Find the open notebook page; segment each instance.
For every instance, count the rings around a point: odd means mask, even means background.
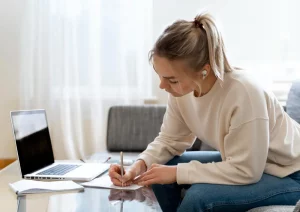
[[[122,187],[113,185],[113,184],[110,179],[108,175],[104,175],[89,182],[82,183],[81,185],[88,187],[92,187],[107,188],[111,189],[128,190],[136,190],[143,186],[140,186],[135,184],[129,185],[131,186]]]

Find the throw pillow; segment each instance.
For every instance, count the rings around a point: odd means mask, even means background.
[[[299,123],[300,123],[300,80],[298,80],[293,83],[289,92],[287,101],[286,106],[287,114],[288,112],[289,116]]]

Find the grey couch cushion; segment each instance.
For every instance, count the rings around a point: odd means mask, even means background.
[[[200,150],[203,151],[216,151],[216,150],[207,144],[203,142],[202,142]]]
[[[300,212],[300,199],[296,204],[296,206],[267,206],[255,208],[248,211],[246,212]]]
[[[288,95],[288,97],[286,105],[286,111],[289,115],[292,118],[299,123],[300,123],[300,80],[293,83]]]
[[[107,137],[107,150],[113,152],[117,151],[132,152],[141,152],[146,149],[147,145],[154,140],[160,131],[160,129],[166,109],[166,106],[158,105],[151,105],[129,106],[114,106],[110,108],[108,116]],[[193,145],[188,151],[193,150],[198,151],[201,147],[202,142],[197,138]]]
[[[140,152],[146,149],[147,145],[154,140],[154,138],[158,135],[163,119],[164,114],[166,110],[166,106],[154,106],[114,106],[110,108],[108,116],[107,137],[107,149],[110,151],[123,151]]]

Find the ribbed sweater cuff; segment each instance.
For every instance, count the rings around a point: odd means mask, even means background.
[[[190,184],[189,177],[189,168],[190,164],[186,163],[179,163],[177,166],[177,175],[176,179],[178,184]]]

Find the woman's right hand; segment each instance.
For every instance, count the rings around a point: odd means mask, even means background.
[[[119,164],[112,164],[110,167],[109,172],[109,176],[113,184],[117,186],[127,186],[131,185],[134,178],[136,177],[134,173],[134,170],[127,170],[127,172],[124,168],[124,174],[122,179],[121,172],[121,168]]]
[[[144,161],[142,160],[138,160],[131,166],[126,170],[124,168],[124,174],[122,179],[121,172],[121,166],[118,164],[113,164],[110,166],[109,173],[110,178],[113,184],[117,186],[127,186],[131,185],[134,179],[138,176],[146,171],[146,165]]]

